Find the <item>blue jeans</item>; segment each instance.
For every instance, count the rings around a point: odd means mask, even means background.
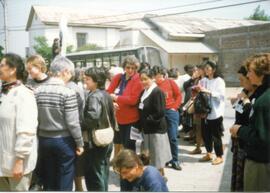
[[[42,164],[43,162],[42,174],[41,174],[44,187],[44,191],[72,191],[73,185],[73,181],[75,173],[75,143],[72,137],[55,138],[39,137],[39,154]]]
[[[178,161],[178,142],[177,135],[178,131],[179,115],[178,111],[176,111],[168,109],[165,114],[166,119],[167,123],[167,131],[169,139],[172,156],[172,161],[171,159],[170,163],[177,163]]]

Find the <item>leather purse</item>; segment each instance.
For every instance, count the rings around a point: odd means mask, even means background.
[[[95,145],[100,147],[104,147],[112,143],[114,136],[114,131],[111,125],[108,115],[107,109],[104,103],[103,107],[104,106],[109,127],[105,128],[94,129],[92,132],[92,138]]]

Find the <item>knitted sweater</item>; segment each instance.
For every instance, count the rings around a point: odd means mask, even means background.
[[[0,177],[9,177],[13,176],[12,171],[16,158],[22,158],[24,161],[24,174],[27,174],[34,170],[36,164],[37,156],[37,139],[36,135],[37,127],[38,123],[37,118],[38,115],[36,101],[34,95],[32,91],[22,84],[9,90],[8,94],[1,93],[0,100],[1,101],[0,108],[0,173]]]
[[[75,91],[65,87],[64,82],[61,80],[56,78],[52,78],[49,82],[44,84],[40,86],[35,90],[35,94],[38,106],[39,133],[38,135],[42,137],[57,138],[71,136],[73,137],[76,143],[77,147],[82,147],[83,143],[80,124],[77,100]]]
[[[177,110],[181,104],[182,98],[181,92],[180,91],[177,85],[173,80],[169,79],[166,79],[160,83],[157,83],[157,84],[162,91],[164,92],[166,101],[166,109],[172,109]]]

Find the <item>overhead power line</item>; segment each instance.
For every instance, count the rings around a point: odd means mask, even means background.
[[[116,15],[104,16],[96,17],[93,19],[101,19],[113,17],[124,16],[138,14],[143,13],[141,14],[145,14],[158,11],[163,11],[165,10],[178,8],[185,7],[200,5],[205,4],[213,3],[223,1],[225,0],[209,0],[211,1],[206,1],[197,3],[193,3],[181,5],[179,5],[168,7],[161,8],[148,10],[132,12],[126,13]],[[79,21],[88,20],[92,18],[83,18],[85,19],[72,20],[75,21]]]
[[[261,2],[268,1],[270,0],[257,0],[255,1],[245,2],[241,3],[226,5],[213,7],[201,9],[192,10],[188,11],[172,13],[167,14],[157,15],[149,17],[150,18],[155,18],[167,16],[178,15],[190,13],[200,12],[205,11],[219,9],[230,7],[232,7],[244,5],[256,3]],[[93,23],[93,25],[101,24],[116,23],[127,21],[137,20],[141,18],[133,18],[131,19],[126,19],[115,21],[111,21],[99,23]]]
[[[193,10],[180,12],[171,13],[159,15],[155,15],[148,17],[151,18],[155,18],[167,16],[178,15],[190,13],[200,12],[204,11],[220,9],[225,8],[238,6],[256,3],[261,2],[270,1],[270,0],[255,0],[257,1],[252,1],[240,3],[225,5],[207,8]],[[213,0],[211,1],[207,1],[199,3],[195,3],[183,5],[176,6],[163,8],[150,10],[145,11],[141,11],[124,14],[107,16],[97,17],[93,19],[96,19],[108,18],[112,17],[121,16],[139,13],[147,13],[160,10],[172,9],[173,8],[183,7],[201,4],[211,3],[219,1],[224,1],[222,0]],[[114,21],[102,22],[92,23],[92,25],[99,25],[106,24],[123,22],[128,21],[132,21],[136,20],[141,19],[141,17],[138,17],[134,18],[126,19]],[[20,29],[10,29],[9,27],[9,31],[24,31],[25,29],[25,25],[21,26],[14,26],[12,27],[17,27]],[[75,20],[78,21],[87,20],[85,19],[81,19],[79,20]],[[44,28],[39,28],[42,29]]]
[[[206,1],[197,3],[193,3],[181,5],[179,5],[168,7],[161,8],[148,10],[132,12],[120,14],[114,15],[100,16],[93,18],[96,19],[101,19],[113,17],[123,16],[136,14],[143,13],[149,13],[157,11],[161,11],[175,8],[186,7],[199,5],[212,3],[216,2],[225,1],[223,0],[208,0],[210,1]],[[10,26],[9,28],[11,31],[11,28],[22,28],[27,26],[25,25],[19,25],[15,26]],[[91,18],[82,18],[84,19],[72,20],[75,21],[81,21],[88,20]],[[21,31],[17,29],[16,29],[12,29],[12,31]]]

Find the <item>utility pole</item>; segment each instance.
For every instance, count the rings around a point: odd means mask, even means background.
[[[8,36],[7,21],[7,9],[6,0],[0,0],[3,10],[4,26],[3,25],[4,31],[4,41],[5,53],[9,52],[8,51]]]

